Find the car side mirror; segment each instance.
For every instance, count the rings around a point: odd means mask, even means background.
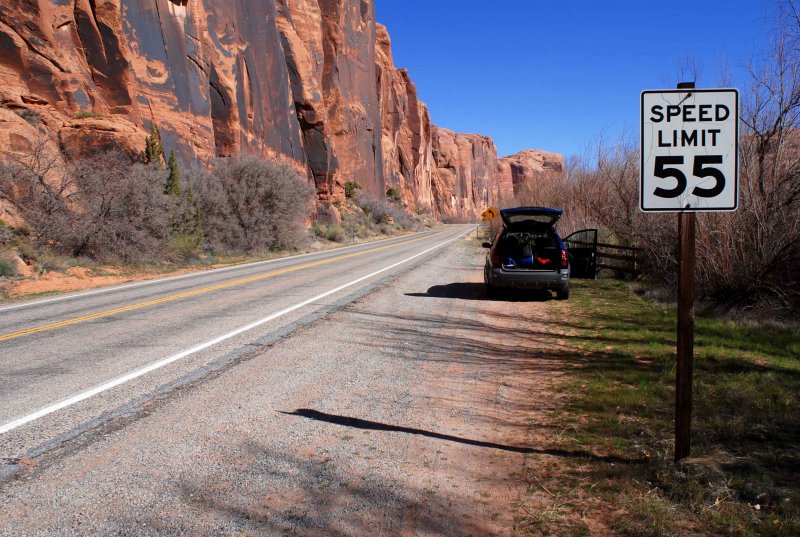
[[[483,242],[482,245],[483,248],[487,248],[487,249],[492,247],[492,243],[488,242]]]

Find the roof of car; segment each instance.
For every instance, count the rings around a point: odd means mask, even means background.
[[[539,228],[543,225],[553,227],[563,214],[563,209],[540,207],[516,207],[514,208],[501,209],[500,213],[503,221],[507,227],[513,226],[516,228]]]
[[[560,216],[563,214],[563,209],[543,207],[516,207],[512,208],[500,209],[501,214],[516,215],[537,215]]]

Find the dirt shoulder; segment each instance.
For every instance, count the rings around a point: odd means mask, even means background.
[[[323,240],[314,240],[309,246],[291,251],[278,251],[256,256],[209,257],[181,266],[174,264],[130,266],[119,266],[95,264],[82,264],[77,260],[50,256],[58,267],[20,267],[18,277],[7,279],[0,278],[0,305],[16,301],[85,290],[184,274],[235,265],[333,249],[353,244],[376,241],[406,235],[408,231],[389,235],[379,235],[367,240],[359,239],[355,242],[341,243]]]
[[[466,240],[363,297],[214,378],[149,406],[147,414],[119,429],[100,434],[83,449],[39,466],[1,491],[5,523],[0,534],[139,533],[217,535],[266,534],[321,535],[498,535],[535,534],[532,509],[533,482],[547,482],[564,469],[565,453],[549,448],[556,431],[547,418],[563,404],[557,389],[563,379],[567,335],[553,319],[564,303],[535,296],[520,300],[487,300],[481,281],[482,250]]]

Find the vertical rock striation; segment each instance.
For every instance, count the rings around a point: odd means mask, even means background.
[[[381,25],[377,25],[378,83],[381,101],[382,123],[381,142],[384,159],[384,175],[387,186],[399,190],[404,203],[410,210],[420,213],[434,212],[434,194],[432,188],[437,168],[433,155],[433,128],[427,106],[418,99],[416,87],[411,80],[407,70],[395,68],[392,55],[390,38],[387,29]]]
[[[437,176],[434,180],[433,192],[436,199],[436,204],[442,216],[458,218],[472,218],[484,209],[498,200],[498,185],[497,150],[493,141],[489,137],[473,134],[462,134],[441,128],[434,128],[434,156],[437,166]]]
[[[388,188],[396,189],[408,210],[445,217],[472,218],[486,206],[512,195],[520,184],[536,180],[538,172],[555,170],[558,158],[523,154],[499,160],[491,138],[436,128],[407,71],[394,66],[388,30],[376,23],[372,0],[0,0],[0,154],[21,153],[44,137],[69,159],[93,150],[117,147],[137,155],[152,122],[157,125],[166,149],[175,149],[184,161],[206,164],[215,158],[244,154],[286,157],[306,172],[318,191],[320,213],[336,218],[335,202],[343,200],[343,183],[354,180],[371,196],[383,198]]]
[[[380,196],[384,193],[383,158],[381,147],[381,111],[377,85],[376,42],[376,29],[373,3],[359,0],[277,0],[278,26],[292,91],[294,107],[301,127],[308,165],[321,201],[326,204],[342,199],[344,182],[355,181],[373,195]]]

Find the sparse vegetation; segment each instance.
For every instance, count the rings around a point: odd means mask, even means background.
[[[40,114],[34,110],[28,109],[17,111],[18,115],[27,122],[35,127],[39,123],[40,119]]]
[[[577,457],[569,461],[569,473],[543,485],[553,494],[559,494],[561,512],[585,513],[590,509],[616,512],[613,530],[620,535],[661,535],[702,534],[794,536],[800,534],[800,411],[800,332],[797,325],[738,323],[698,317],[692,457],[677,466],[672,462],[673,434],[675,315],[673,309],[633,295],[628,284],[607,280],[575,283],[569,306],[557,323],[573,332],[571,340],[578,347],[565,356],[570,373],[563,387],[570,400],[551,417],[559,434],[552,436],[552,447],[570,453],[595,453],[597,458]],[[551,521],[545,534],[562,534],[557,521]]]
[[[388,223],[390,219],[390,207],[386,202],[367,196],[360,196],[356,201],[358,206],[368,218],[372,222],[375,224],[381,224]]]
[[[341,225],[334,225],[314,222],[312,225],[311,230],[316,237],[333,242],[342,242],[345,238],[345,231]]]
[[[391,201],[395,203],[399,203],[401,199],[401,194],[399,189],[391,187],[386,190],[386,195],[389,201]]]
[[[10,243],[14,237],[13,230],[8,226],[0,219],[0,245],[4,245]]]
[[[361,186],[356,182],[349,181],[344,183],[344,187],[345,197],[348,199],[352,199],[355,195],[357,190],[361,190]]]
[[[409,215],[401,208],[385,201],[379,200],[362,193],[357,192],[352,199],[347,200],[343,208],[343,220],[341,224],[314,223],[310,231],[315,237],[334,242],[340,242],[353,239],[364,239],[380,235],[388,235],[401,231],[417,231],[424,228],[423,219]]]
[[[16,275],[16,272],[13,265],[10,261],[0,257],[0,277],[10,277]]]
[[[446,224],[455,224],[474,223],[474,219],[468,218],[462,216],[450,215],[445,215],[441,217],[442,222]],[[516,201],[508,204],[510,206],[525,204],[520,197],[520,201]]]
[[[85,110],[77,113],[73,115],[73,119],[83,119],[102,118],[106,116],[101,115],[91,111]]]

